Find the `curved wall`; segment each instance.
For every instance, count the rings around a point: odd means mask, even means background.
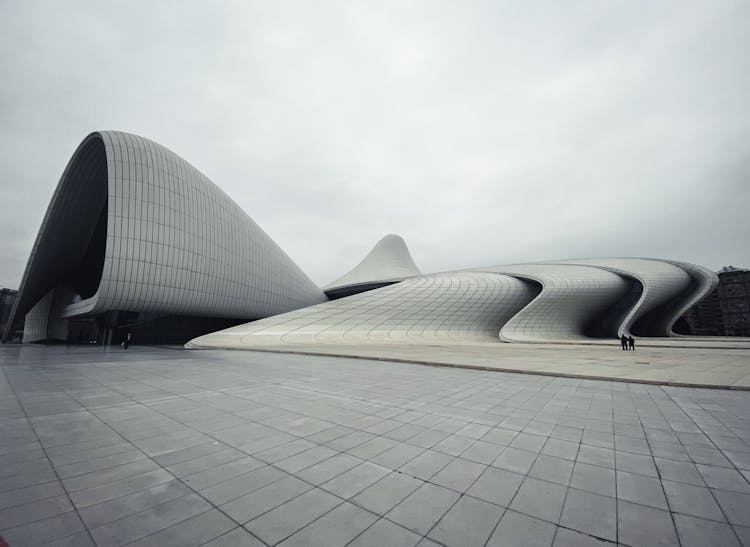
[[[673,261],[668,262],[683,269],[691,276],[691,285],[680,298],[675,299],[666,326],[666,331],[669,336],[684,336],[674,332],[673,328],[680,317],[681,317],[718,287],[719,283],[719,278],[717,274],[710,270],[701,266],[683,262]]]
[[[93,309],[114,309],[173,313],[231,318],[258,318],[280,313],[327,300],[321,291],[251,218],[212,182],[187,162],[167,149],[147,139],[120,132],[101,132],[108,156],[109,202],[107,248],[102,279]]]
[[[635,280],[641,284],[642,291],[637,301],[622,317],[618,334],[634,334],[638,336],[667,336],[668,332],[662,318],[663,314],[658,313],[659,308],[671,299],[675,298],[690,286],[691,278],[685,270],[665,261],[649,259],[631,258],[605,258],[601,259],[582,259],[554,262],[558,264],[570,264],[595,266]]]
[[[100,131],[88,135],[69,162],[51,201],[23,277],[13,316],[25,314],[55,287],[75,287],[80,296],[62,311],[63,317],[117,310],[243,319],[259,318],[326,301],[325,295],[273,241],[270,237],[212,182],[182,158],[153,141],[129,133]],[[84,272],[90,272],[92,263],[102,271],[98,279],[83,279]],[[102,238],[102,244],[96,245],[97,234]],[[106,216],[106,227],[98,221]]]
[[[590,324],[605,313],[612,303],[622,298],[629,290],[629,283],[618,275],[598,268],[581,266],[536,264],[525,264],[484,268],[483,270],[536,281],[542,286],[541,293],[506,323],[500,331],[500,339],[510,342],[539,342],[579,340],[587,337],[587,331]]]
[[[41,329],[42,324],[46,325],[50,308],[49,301],[40,302],[61,282],[75,276],[85,258],[98,221],[107,201],[107,159],[103,141],[95,133],[86,137],[78,147],[65,169],[52,197],[25,268],[18,294],[3,339],[8,338],[16,318],[25,315],[35,304],[40,303],[40,309],[30,317],[29,333],[33,331],[34,339],[44,339]],[[95,258],[96,268],[101,271],[103,255]]]
[[[577,340],[587,336],[609,337],[628,332],[641,336],[670,336],[676,319],[716,287],[717,275],[696,265],[664,260],[625,258],[587,259],[503,266],[421,276],[401,236],[389,235],[380,240],[361,263],[325,290],[346,297],[333,303],[237,205],[199,171],[171,151],[147,139],[126,133],[101,131],[88,135],[73,154],[53,195],[31,253],[4,337],[12,331],[14,319],[27,314],[26,341],[65,338],[68,318],[108,313],[114,329],[135,327],[134,321],[157,321],[171,317],[220,318],[222,326],[238,320],[269,318],[197,339],[195,345],[232,346],[319,341],[355,342],[370,340],[454,340],[553,341]],[[131,323],[123,326],[115,316],[127,313]],[[133,320],[132,313],[145,315]]]
[[[236,348],[285,344],[326,343],[358,343],[372,341],[411,342],[448,341],[498,341],[498,333],[503,324],[531,301],[538,292],[538,288],[531,283],[503,275],[481,272],[458,272],[417,277],[393,285],[235,327],[200,337],[191,341],[189,347],[219,347]]]
[[[412,257],[402,237],[394,234],[389,234],[380,240],[360,263],[345,275],[324,287],[326,294],[332,298],[347,296],[376,288],[400,281],[421,274]]]
[[[710,290],[712,279],[708,272],[696,266],[691,283],[691,265],[646,259],[593,259],[572,263],[540,263],[500,266],[413,277],[393,285],[209,334],[190,341],[189,347],[216,347],[235,348],[303,344],[354,344],[380,341],[418,343],[458,343],[474,341],[497,341],[534,343],[577,342],[594,338],[614,339],[635,325],[647,331],[646,335],[666,336],[662,331],[688,301],[694,302]]]

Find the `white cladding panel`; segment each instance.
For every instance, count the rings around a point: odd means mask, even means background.
[[[592,267],[537,264],[485,267],[483,270],[534,280],[542,285],[542,292],[527,306],[506,323],[500,332],[501,339],[514,342],[534,342],[567,341],[586,338],[585,331],[590,322],[603,313],[628,291],[629,284],[625,279],[608,271]]]
[[[308,343],[358,343],[366,341],[413,342],[478,340],[485,341],[497,341],[499,331],[503,324],[531,301],[538,291],[533,284],[502,275],[477,272],[460,272],[449,274],[439,274],[409,279],[393,285],[224,330],[192,340],[189,347],[248,347],[281,344]]]
[[[577,264],[595,266],[636,279],[640,282],[642,289],[641,296],[624,319],[620,327],[620,332],[628,334],[638,319],[670,300],[676,298],[690,286],[691,278],[685,270],[673,264],[661,260],[632,258],[605,258],[601,259],[587,259],[568,261],[561,261],[566,264]],[[667,336],[668,332],[664,328],[664,332],[650,334],[655,335]]]
[[[416,265],[402,237],[394,234],[389,234],[381,239],[361,262],[345,275],[324,287],[325,290],[383,281],[397,281],[420,275],[420,271]]]
[[[108,179],[108,218],[106,252],[103,272],[93,311],[113,309],[224,317],[264,317],[324,301],[326,297],[259,226],[210,180],[184,160],[159,144],[131,134],[116,132],[101,132],[107,155]]]

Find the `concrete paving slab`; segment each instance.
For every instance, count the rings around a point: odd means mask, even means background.
[[[374,542],[428,546],[469,543],[564,545],[706,543],[717,537],[725,545],[750,538],[750,394],[741,390],[691,388],[449,367],[429,367],[391,361],[252,352],[200,351],[166,348],[97,348],[0,346],[0,436],[0,534],[8,544],[110,545],[132,540],[142,545],[263,545],[244,524],[269,540],[309,545],[370,545]],[[522,363],[524,353],[538,362],[582,356],[578,347],[526,349],[512,357]],[[328,503],[306,503],[318,491]],[[682,351],[671,346],[653,351]]]
[[[282,352],[396,361],[439,366],[445,366],[591,379],[596,379],[681,386],[714,387],[750,390],[750,339],[695,340],[677,338],[673,339],[650,339],[640,344],[635,352],[623,352],[617,343],[561,344],[516,344],[479,342],[458,344],[445,344],[365,343],[356,345],[336,344],[280,345],[254,348],[246,351]]]

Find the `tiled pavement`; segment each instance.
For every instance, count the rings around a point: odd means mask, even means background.
[[[366,546],[635,545],[750,545],[750,392],[667,387],[298,355],[144,348],[119,349],[2,346],[0,354],[0,534],[11,547],[27,545],[280,545]]]
[[[707,341],[703,338],[689,337],[685,339],[648,339],[636,341],[637,351],[622,351],[618,340],[591,339],[584,344],[508,344],[493,342],[465,342],[437,341],[429,344],[401,343],[372,341],[367,343],[300,343],[250,348],[263,351],[384,360],[512,372],[565,376],[580,379],[610,379],[622,381],[686,387],[714,387],[750,390],[750,338],[715,337],[716,341]]]

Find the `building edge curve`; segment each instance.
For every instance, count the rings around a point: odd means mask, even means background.
[[[18,294],[2,339],[6,341],[16,321],[56,288],[73,288],[76,296],[56,307],[62,309],[59,319],[116,310],[202,317],[249,319],[272,315],[326,301],[324,293],[245,212],[201,172],[169,149],[144,137],[117,131],[95,131],[86,136],[69,160],[50,201],[25,268]],[[91,269],[91,260],[99,261],[102,267]],[[90,279],[90,271],[97,271],[99,279]]]

